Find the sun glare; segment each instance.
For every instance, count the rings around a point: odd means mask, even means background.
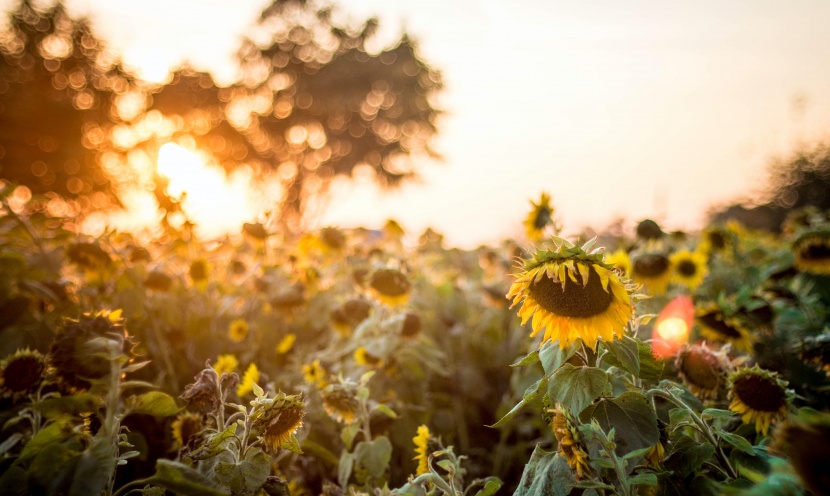
[[[197,225],[204,234],[215,235],[238,230],[242,223],[256,217],[263,205],[257,205],[256,196],[252,190],[252,172],[244,167],[227,176],[221,168],[206,164],[204,158],[197,153],[175,143],[165,143],[159,150],[157,167],[159,174],[168,179],[167,193],[173,197],[183,197],[182,204],[184,211]]]

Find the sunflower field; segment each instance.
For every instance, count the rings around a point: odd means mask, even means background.
[[[531,204],[525,237],[467,251],[448,246],[437,232],[407,233],[392,219],[379,230],[328,227],[288,237],[264,224],[245,224],[237,235],[201,240],[190,224],[162,226],[150,236],[112,231],[94,239],[77,233],[70,221],[10,203],[11,187],[4,188],[0,220],[0,492],[4,495],[440,495],[829,494],[830,477],[824,467],[830,455],[830,220],[823,211],[792,211],[780,235],[750,230],[734,222],[709,225],[699,233],[665,232],[653,220],[642,221],[632,233],[563,239],[547,194]]]

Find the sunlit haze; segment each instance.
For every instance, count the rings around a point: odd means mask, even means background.
[[[445,160],[420,164],[421,181],[384,194],[368,181],[335,181],[326,209],[310,222],[315,226],[329,225],[378,227],[391,216],[415,234],[430,226],[444,233],[451,244],[466,246],[518,235],[531,203],[543,190],[551,193],[557,218],[568,233],[590,224],[599,229],[620,216],[631,223],[650,216],[668,228],[700,228],[708,208],[753,194],[762,186],[769,161],[824,137],[830,128],[830,29],[830,3],[819,1],[782,2],[761,0],[680,2],[650,1],[553,2],[544,0],[348,0],[338,5],[355,20],[379,16],[382,40],[390,40],[404,28],[417,39],[424,59],[442,72],[446,86],[439,103],[445,111],[434,146]],[[268,2],[260,0],[181,0],[177,1],[69,0],[71,10],[95,15],[100,34],[124,54],[125,63],[140,69],[146,79],[161,80],[167,67],[187,59],[197,68],[213,70],[221,82],[232,79],[230,60],[238,40]],[[209,169],[190,151],[170,145],[162,150],[158,171],[171,179],[172,192],[186,192],[186,206],[196,221],[231,227],[258,217],[245,188],[244,170],[225,185],[219,168]]]

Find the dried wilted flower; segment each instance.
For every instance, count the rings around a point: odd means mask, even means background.
[[[716,352],[710,349],[704,344],[685,345],[679,351],[675,360],[675,365],[679,376],[692,392],[703,399],[716,397],[721,387],[726,381],[726,373],[729,366],[729,362],[725,354]]]
[[[359,404],[356,395],[356,388],[354,384],[346,383],[335,383],[327,386],[321,391],[321,397],[324,409],[328,415],[339,422],[347,424],[354,423]]]
[[[208,366],[208,367],[195,376],[195,382],[186,386],[184,393],[180,396],[187,404],[190,409],[205,414],[214,412],[221,406],[221,399],[219,396],[218,378],[215,370]]]
[[[39,351],[32,351],[28,349],[20,350],[0,361],[0,390],[4,396],[10,396],[16,399],[35,391],[41,383],[46,366],[45,358]]]
[[[305,404],[299,395],[286,395],[280,391],[274,398],[261,397],[253,401],[254,410],[253,415],[253,426],[260,434],[260,438],[266,451],[273,454],[277,452],[281,445],[292,437],[302,425],[302,421],[305,414]]]

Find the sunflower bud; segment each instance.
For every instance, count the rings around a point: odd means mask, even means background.
[[[218,395],[217,373],[211,368],[207,367],[194,377],[195,382],[186,386],[184,393],[179,397],[187,403],[189,408],[197,412],[205,414],[214,412],[220,407],[221,401]]]
[[[722,354],[717,353],[711,350],[704,344],[686,345],[679,351],[675,360],[675,366],[679,376],[692,392],[702,399],[717,397],[719,390],[726,380],[725,374],[728,366],[728,359]]]

